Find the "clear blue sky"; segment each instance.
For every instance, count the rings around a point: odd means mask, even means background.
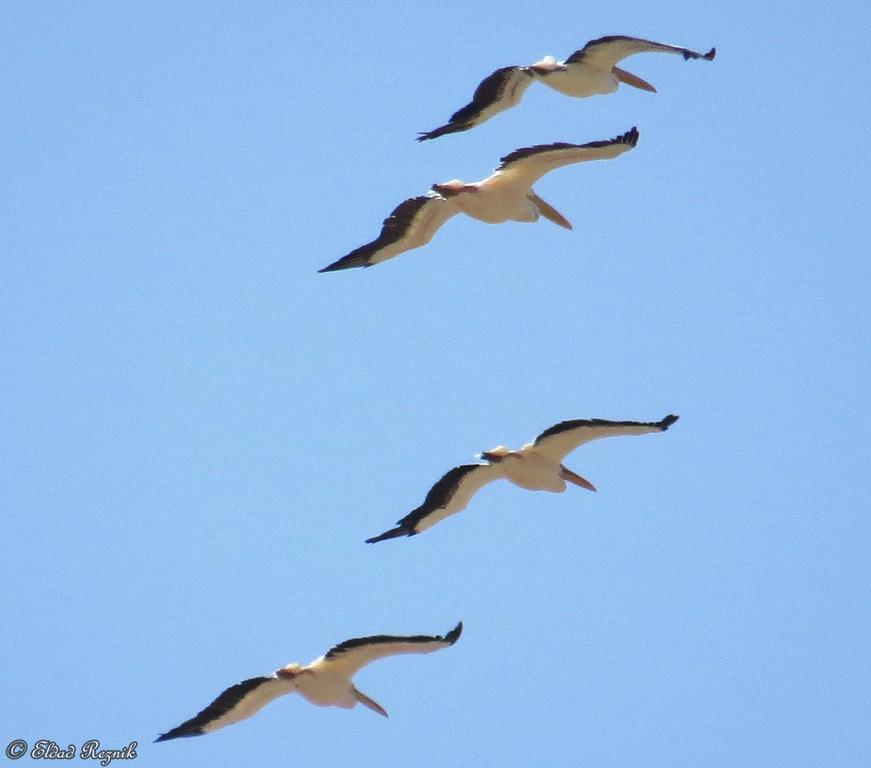
[[[140,745],[136,768],[147,766],[858,766],[871,764],[871,527],[869,467],[868,38],[868,5],[657,2],[643,6],[502,0],[497,3],[44,3],[4,2],[0,11],[3,63],[0,323],[0,497],[3,541],[2,738]],[[506,152],[528,144],[610,138],[637,124],[638,148],[612,162],[563,168],[536,186],[576,227],[570,233],[548,223],[490,226],[458,216],[428,246],[371,269],[319,275],[315,271],[375,236],[392,206],[442,180],[483,178]],[[603,441],[580,449],[566,463],[598,485],[599,493],[533,494],[500,483],[487,488],[464,513],[413,539],[363,545],[415,506],[442,472],[501,442],[517,447],[554,422],[569,418],[658,419],[673,411],[682,418],[667,434]],[[212,736],[153,745],[153,737],[196,713],[227,685],[295,660],[306,663],[340,640],[364,634],[445,632],[461,618],[467,629],[456,647],[432,656],[389,659],[362,671],[357,682],[392,714],[314,708],[294,696]],[[417,145],[414,134],[437,126],[467,101],[477,81],[497,67],[568,54],[592,38],[620,32],[718,52],[713,63],[647,54],[625,65],[659,88],[576,101],[534,85],[521,106],[473,131]]]

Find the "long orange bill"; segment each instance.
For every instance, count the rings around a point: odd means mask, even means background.
[[[591,491],[596,492],[597,490],[594,485],[584,478],[580,476],[563,466],[561,466],[560,478]]]
[[[614,66],[613,71],[618,80],[626,84],[637,88],[643,90],[656,93],[655,87],[641,78],[618,67]]]
[[[385,717],[389,717],[387,711],[376,702],[354,687],[352,687],[352,691],[357,701],[377,713]]]

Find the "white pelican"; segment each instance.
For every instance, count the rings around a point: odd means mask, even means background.
[[[481,124],[497,114],[518,104],[532,81],[536,79],[568,96],[584,97],[615,92],[621,82],[643,90],[655,92],[655,88],[643,79],[616,66],[619,61],[631,55],[646,52],[659,52],[679,54],[686,59],[714,59],[716,51],[715,47],[704,54],[682,47],[626,36],[607,36],[589,42],[563,61],[558,61],[551,55],[530,66],[503,67],[484,79],[475,91],[472,102],[453,114],[448,123],[431,131],[419,133],[417,140],[422,141],[436,138],[445,134],[464,131]]]
[[[637,435],[666,431],[679,417],[675,415],[669,415],[657,422],[611,421],[598,419],[563,421],[547,429],[518,451],[512,451],[501,445],[479,455],[488,463],[460,465],[450,470],[431,488],[422,504],[397,522],[396,527],[365,541],[370,544],[402,536],[412,536],[428,529],[447,517],[464,510],[473,495],[489,482],[504,478],[527,490],[542,490],[559,493],[565,491],[567,481],[592,491],[597,490],[589,481],[571,471],[561,463],[567,455],[581,445],[596,439],[624,435]]]
[[[430,193],[403,201],[384,221],[381,232],[376,240],[358,248],[339,260],[318,271],[325,272],[356,267],[368,267],[428,243],[440,227],[453,215],[462,212],[487,223],[499,223],[507,221],[536,222],[541,215],[561,226],[571,230],[570,222],[536,194],[532,186],[541,176],[564,165],[587,161],[614,158],[636,146],[639,135],[635,127],[614,139],[579,144],[557,143],[520,148],[500,159],[500,163],[490,176],[478,182],[467,184],[457,180],[432,185]]]
[[[388,714],[384,708],[355,687],[351,679],[360,668],[375,660],[391,655],[415,653],[422,654],[433,652],[453,645],[462,634],[462,622],[444,636],[398,636],[380,635],[351,639],[332,647],[327,653],[305,666],[293,662],[279,669],[270,676],[247,679],[226,689],[209,705],[195,716],[157,738],[155,742],[209,733],[252,716],[274,699],[296,691],[313,704],[320,706],[333,706],[350,709],[360,703],[387,718]]]

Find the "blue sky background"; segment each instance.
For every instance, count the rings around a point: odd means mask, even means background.
[[[3,738],[140,747],[136,766],[858,766],[871,764],[871,563],[869,370],[867,4],[648,3],[645,7],[505,0],[498,3],[4,3],[0,9],[3,97],[0,461],[3,547]],[[575,224],[572,233],[542,222],[491,226],[458,216],[428,246],[374,268],[322,275],[315,271],[375,236],[391,207],[438,181],[486,177],[501,155],[524,145],[609,138],[635,125],[641,130],[638,148],[615,161],[561,168],[536,188]],[[599,493],[532,494],[502,483],[485,488],[465,513],[413,539],[363,545],[415,506],[442,472],[501,442],[517,447],[554,422],[569,418],[658,419],[672,411],[682,418],[667,434],[592,443],[566,462],[598,486]],[[208,737],[151,745],[152,738],[196,713],[227,685],[295,660],[307,663],[336,642],[368,633],[444,633],[462,618],[467,629],[456,647],[432,656],[389,659],[362,671],[357,683],[392,714],[321,709],[289,696],[247,721]],[[719,52],[713,63],[646,54],[625,65],[659,88],[576,101],[534,84],[521,106],[473,131],[418,145],[414,134],[441,125],[495,67],[568,54],[592,38],[619,32]]]

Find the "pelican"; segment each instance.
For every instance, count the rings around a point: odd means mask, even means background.
[[[425,141],[447,134],[468,130],[488,120],[497,114],[519,104],[526,90],[533,81],[537,80],[568,96],[581,97],[612,93],[623,83],[646,91],[657,92],[652,85],[639,77],[616,66],[622,59],[638,53],[657,52],[680,54],[686,59],[714,59],[716,51],[715,47],[704,54],[682,47],[626,36],[607,36],[589,42],[582,48],[574,52],[563,62],[550,55],[529,66],[512,66],[500,68],[482,81],[476,90],[470,103],[453,114],[447,123],[431,131],[419,133],[417,141]]]
[[[501,158],[500,163],[490,177],[474,183],[465,183],[457,179],[433,185],[427,195],[410,198],[396,207],[384,222],[379,237],[320,270],[320,272],[371,266],[428,243],[443,224],[454,215],[461,212],[486,223],[501,223],[506,221],[535,222],[542,216],[564,228],[571,229],[571,224],[566,218],[538,196],[531,186],[543,175],[564,165],[593,160],[612,159],[636,146],[639,134],[634,126],[627,132],[612,139],[581,144],[557,143],[520,148]]]
[[[666,431],[679,417],[671,414],[656,422],[616,421],[593,419],[563,421],[547,429],[518,451],[513,451],[502,445],[479,455],[488,463],[459,465],[450,470],[431,488],[422,504],[397,522],[395,527],[367,540],[368,544],[404,536],[411,536],[421,533],[444,519],[465,509],[474,494],[489,482],[504,478],[527,490],[542,490],[559,493],[565,491],[568,482],[591,491],[597,491],[591,482],[563,466],[562,462],[568,454],[585,443],[602,438],[624,435],[638,435]]]
[[[252,716],[274,699],[296,691],[312,704],[350,709],[360,703],[384,717],[389,715],[384,708],[354,686],[352,678],[359,669],[373,661],[391,655],[415,653],[421,654],[430,653],[453,645],[461,635],[462,622],[444,636],[415,635],[411,636],[378,635],[351,639],[334,646],[327,653],[305,666],[293,662],[279,669],[269,676],[249,678],[228,688],[196,716],[154,739],[158,742],[177,738],[207,734]]]

